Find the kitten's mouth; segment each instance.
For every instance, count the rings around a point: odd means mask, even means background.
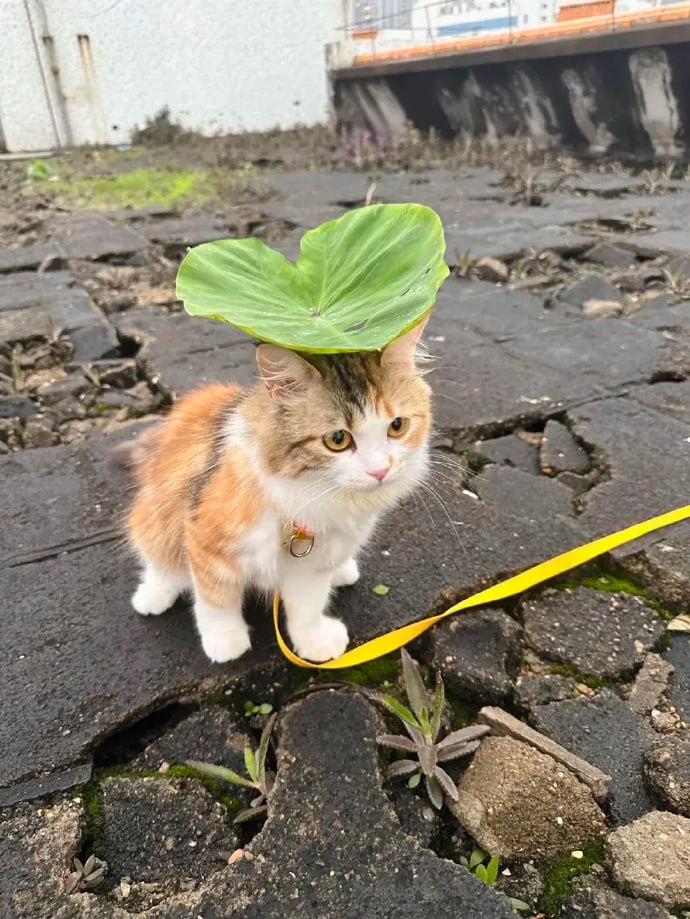
[[[390,474],[379,480],[372,477],[371,480],[361,484],[358,490],[363,493],[368,493],[379,492],[395,482],[396,477]]]

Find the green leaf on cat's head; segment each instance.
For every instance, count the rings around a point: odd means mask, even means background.
[[[444,260],[445,245],[441,220],[432,209],[415,203],[364,206],[307,232],[302,238],[299,258],[295,264],[256,238],[210,242],[189,250],[177,275],[177,295],[189,313],[229,322],[261,340],[295,350],[314,353],[378,351],[416,325],[432,308],[439,287],[449,272]]]

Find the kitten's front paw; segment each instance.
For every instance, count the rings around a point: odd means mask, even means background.
[[[174,604],[178,595],[178,591],[153,584],[145,580],[140,585],[132,597],[131,602],[135,611],[141,615],[148,616],[157,616],[162,614]]]
[[[208,658],[214,663],[224,663],[238,658],[252,647],[248,628],[245,626],[228,629],[206,630],[201,634],[202,646]]]
[[[346,627],[340,620],[327,616],[323,616],[304,634],[292,635],[297,654],[301,657],[317,663],[329,660],[340,656],[346,650],[349,638]]]
[[[334,572],[332,580],[332,587],[350,586],[353,585],[359,580],[360,574],[356,559],[350,558],[345,562]]]

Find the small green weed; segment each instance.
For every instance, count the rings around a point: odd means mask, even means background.
[[[265,702],[256,704],[250,700],[247,700],[244,705],[244,714],[247,719],[259,715],[270,715],[273,711],[273,704]]]
[[[458,800],[458,791],[452,779],[440,764],[468,755],[478,747],[481,739],[490,731],[486,725],[473,725],[451,733],[439,740],[445,705],[445,689],[441,675],[437,672],[436,687],[433,695],[427,692],[417,664],[403,648],[401,654],[404,686],[411,710],[392,696],[381,693],[377,694],[378,701],[399,718],[408,735],[379,735],[376,739],[380,745],[414,755],[416,759],[403,758],[393,762],[388,771],[389,777],[408,776],[408,787],[413,788],[418,786],[423,775],[430,802],[437,809],[442,809],[445,794],[453,800]]]
[[[499,864],[499,860],[497,856],[490,857],[482,849],[476,848],[472,851],[468,864],[469,870],[480,880],[489,886],[494,886],[498,876]]]
[[[267,813],[267,800],[272,789],[275,778],[274,774],[267,769],[266,760],[276,715],[272,714],[268,720],[262,732],[259,744],[256,750],[248,742],[245,748],[245,766],[248,778],[244,777],[226,767],[195,761],[188,761],[187,765],[208,777],[257,790],[260,794],[250,802],[250,806],[236,814],[234,822],[239,823]]]
[[[498,877],[499,865],[499,860],[497,856],[492,857],[479,848],[474,848],[468,861],[464,858],[460,860],[476,878],[491,887],[495,885]],[[513,897],[508,897],[509,901],[514,909],[518,912],[531,911],[530,905],[524,901]]]

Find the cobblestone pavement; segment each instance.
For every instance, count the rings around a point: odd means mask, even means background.
[[[292,258],[303,230],[365,201],[418,201],[433,206],[443,219],[452,271],[428,326],[437,431],[432,494],[423,491],[387,520],[367,554],[360,583],[339,595],[336,606],[357,642],[419,617],[455,597],[594,537],[690,501],[690,180],[650,184],[629,176],[569,173],[528,205],[491,169],[422,170],[379,177],[374,189],[359,171],[265,173],[273,192],[238,223],[225,216],[155,207],[108,213],[53,214],[29,243],[0,251],[0,429],[2,632],[0,719],[0,917],[282,917],[289,911],[312,917],[509,917],[516,897],[524,914],[569,917],[663,917],[690,907],[690,635],[667,630],[668,621],[690,606],[690,525],[684,524],[620,550],[597,565],[498,609],[481,609],[445,623],[412,649],[427,674],[443,671],[453,728],[474,720],[481,705],[498,705],[538,731],[542,739],[491,737],[458,780],[460,802],[437,815],[421,793],[385,779],[374,739],[384,717],[365,695],[313,684],[278,658],[265,609],[249,609],[256,633],[251,656],[227,667],[205,661],[184,604],[159,620],[135,616],[128,605],[136,574],[118,530],[127,484],[105,464],[105,451],[201,380],[254,378],[253,348],[241,332],[183,314],[174,294],[174,274],[187,245],[248,232],[265,236]],[[258,705],[279,712],[270,758],[278,770],[266,822],[232,823],[244,790],[205,779],[181,764],[196,758],[243,771],[243,745],[266,721]],[[74,859],[94,853],[108,865],[105,879],[89,889],[65,890]],[[374,688],[399,689],[397,657],[340,677]],[[476,845],[501,856],[497,884],[487,886],[463,865]],[[608,776],[605,794],[594,793],[561,748]]]

